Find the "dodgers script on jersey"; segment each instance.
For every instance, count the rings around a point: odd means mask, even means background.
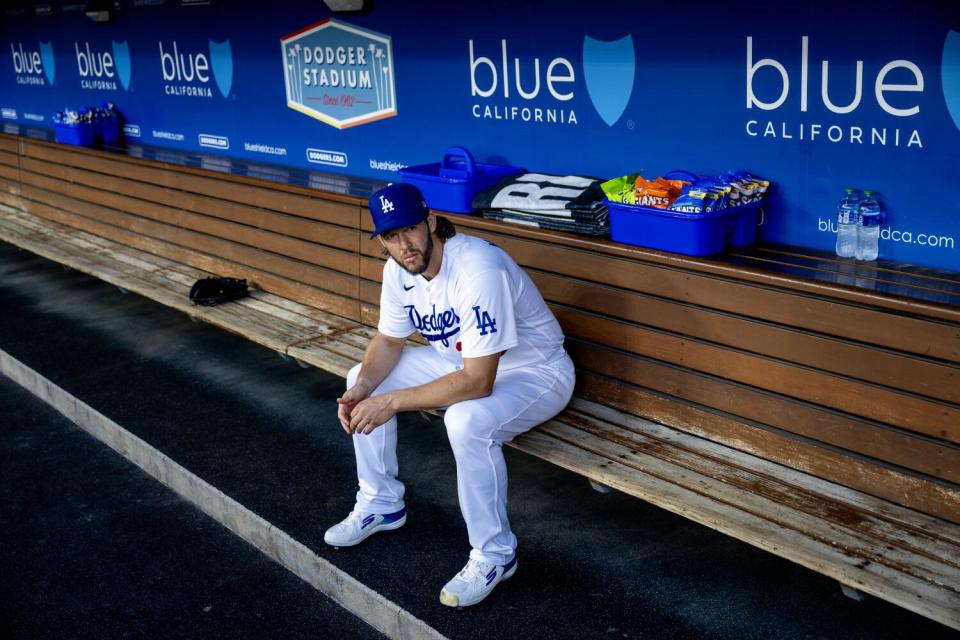
[[[390,337],[405,338],[418,330],[430,345],[449,361],[460,364],[463,358],[480,357],[506,351],[499,364],[500,370],[550,362],[562,354],[564,337],[558,323],[529,276],[501,249],[483,240],[459,233],[445,242],[440,272],[431,280],[407,272],[391,259],[384,266],[378,331]]]

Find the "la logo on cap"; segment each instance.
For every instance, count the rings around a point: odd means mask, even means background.
[[[388,213],[394,210],[394,204],[388,199],[384,195],[380,195],[380,200],[381,208],[383,213]]]

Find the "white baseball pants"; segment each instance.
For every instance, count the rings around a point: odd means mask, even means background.
[[[444,419],[449,440],[456,460],[459,504],[468,530],[472,558],[500,565],[507,564],[515,555],[517,540],[510,528],[507,513],[507,472],[502,449],[503,443],[551,418],[564,408],[571,398],[575,378],[574,367],[566,353],[549,364],[498,372],[491,396],[456,403],[447,408]],[[368,435],[358,434],[353,437],[357,463],[359,490],[356,497],[358,510],[369,513],[392,513],[404,508],[404,484],[398,480],[397,439],[397,418],[393,417]],[[422,385],[462,368],[445,360],[430,347],[407,347],[391,373],[371,395]],[[360,369],[358,364],[347,375],[347,389],[354,385]]]

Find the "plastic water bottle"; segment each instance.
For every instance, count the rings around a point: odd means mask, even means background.
[[[845,197],[841,200],[838,212],[836,248],[836,254],[841,257],[856,257],[858,242],[858,220],[860,200],[858,190],[853,188],[847,188]]]
[[[879,240],[880,226],[882,214],[880,204],[874,191],[865,190],[863,199],[859,205],[859,224],[857,228],[857,239],[856,256],[857,260],[872,261],[877,259],[879,251]]]

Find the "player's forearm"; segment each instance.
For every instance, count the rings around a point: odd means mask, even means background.
[[[378,333],[372,340],[365,353],[360,372],[355,385],[362,385],[368,393],[376,389],[395,367],[401,356],[403,348],[403,341],[394,340]]]
[[[399,390],[387,394],[392,408],[395,412],[425,410],[449,406],[458,402],[488,396],[492,390],[492,385],[487,381],[477,377],[471,376],[464,370],[459,370],[446,375],[420,386]]]

